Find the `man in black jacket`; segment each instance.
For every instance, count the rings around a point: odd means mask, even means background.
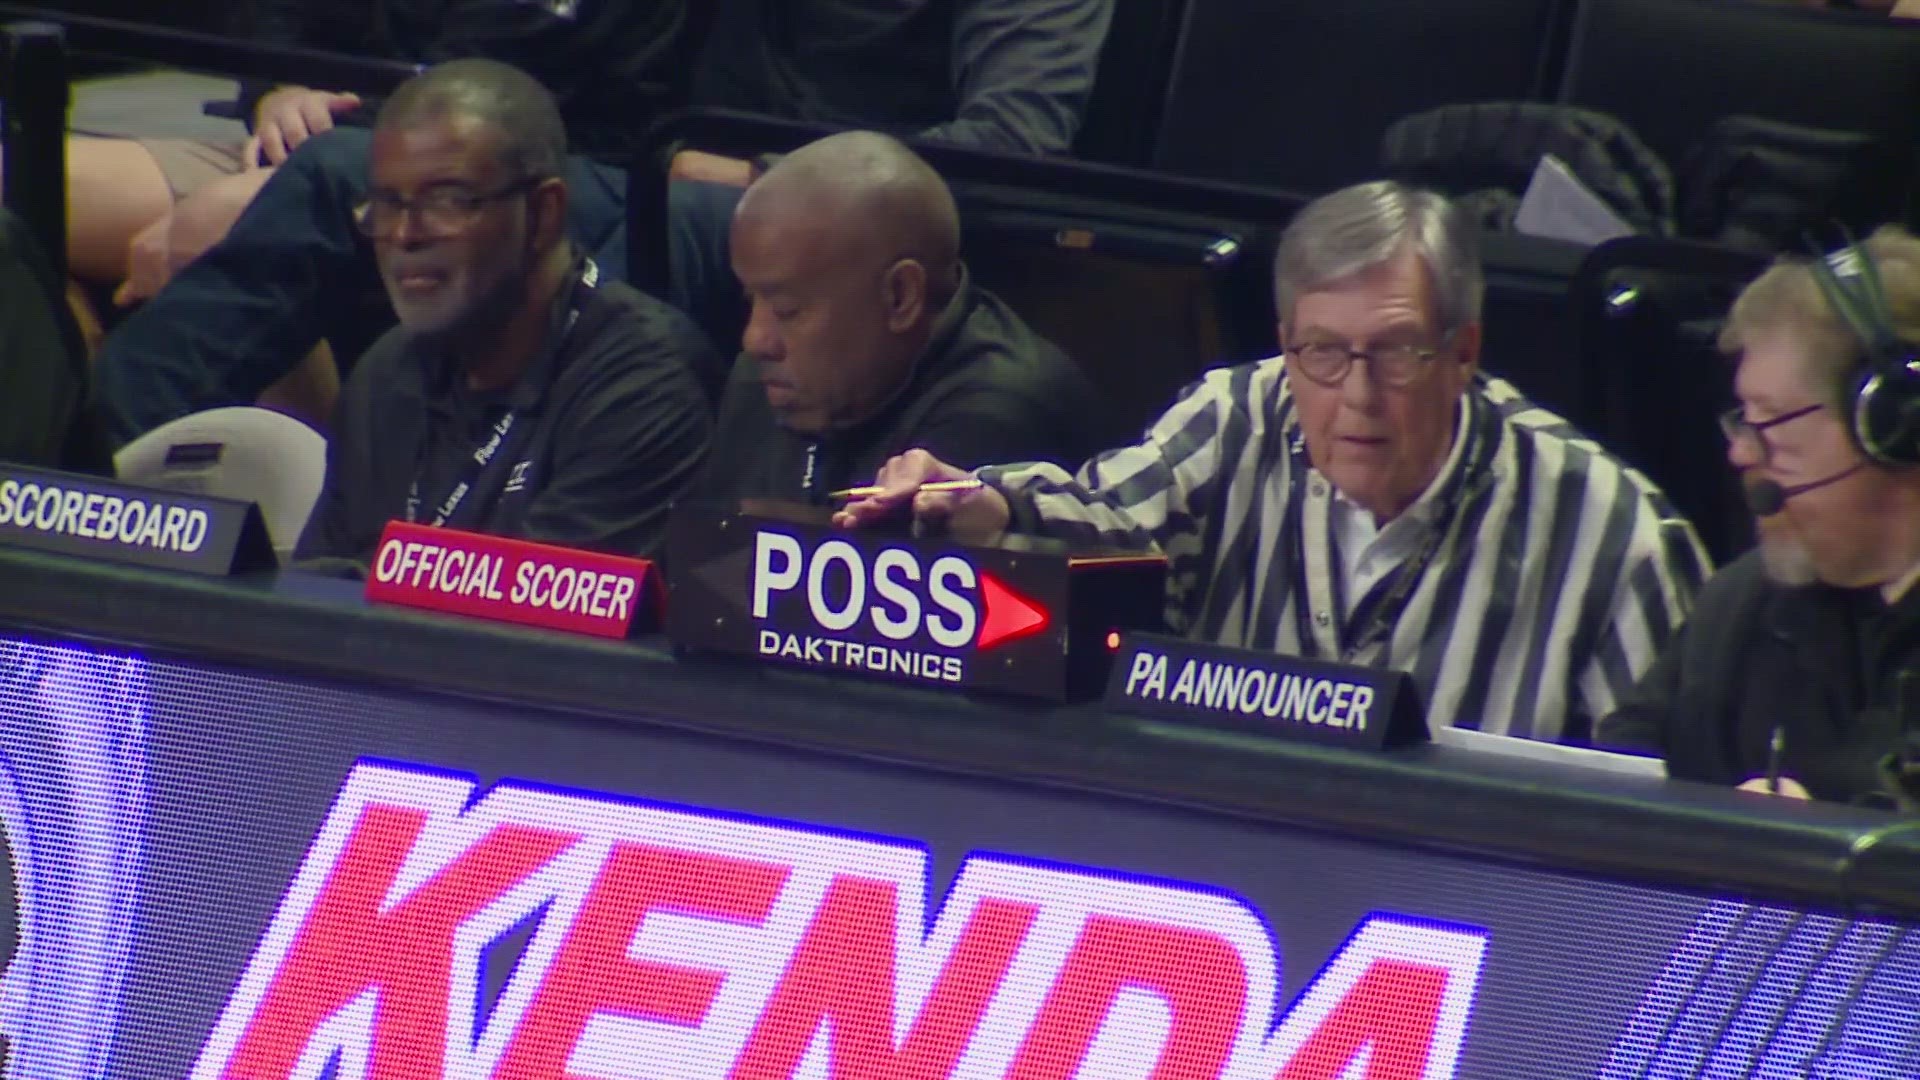
[[[1741,354],[1735,388],[1742,405],[1724,419],[1732,462],[1742,473],[1759,518],[1760,546],[1720,572],[1704,590],[1684,627],[1623,707],[1600,724],[1597,741],[1612,747],[1661,754],[1672,776],[1842,802],[1884,800],[1881,762],[1920,726],[1920,532],[1920,468],[1873,459],[1853,422],[1869,353],[1823,292],[1810,263],[1780,263],[1748,287],[1734,306],[1722,344]],[[1858,259],[1868,258],[1884,286],[1890,329],[1906,349],[1920,349],[1920,239],[1889,228],[1829,261],[1842,281],[1865,281]],[[1916,425],[1906,435],[1909,452],[1920,450],[1920,394],[1908,385],[1895,420]]]
[[[357,223],[374,244],[382,280],[401,322],[372,348],[345,387],[329,447],[326,483],[296,552],[300,558],[366,563],[392,518],[648,556],[657,555],[669,505],[695,479],[710,429],[706,398],[694,370],[714,365],[705,338],[677,311],[601,275],[565,236],[564,130],[549,94],[522,72],[488,60],[442,64],[403,86],[385,106],[374,134],[370,198]]]
[[[965,465],[1012,459],[1077,460],[1090,450],[1099,410],[1092,387],[1076,367],[993,295],[970,284],[961,256],[958,214],[945,183],[925,162],[891,136],[853,131],[823,139],[789,155],[749,189],[736,214],[731,241],[733,266],[752,304],[740,359],[734,366],[700,492],[714,497],[791,497],[823,502],[832,490],[869,482],[886,459],[913,446],[935,446]]]

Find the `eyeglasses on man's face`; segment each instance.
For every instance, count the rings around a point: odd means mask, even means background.
[[[376,240],[388,239],[397,232],[403,219],[411,212],[415,230],[428,238],[449,238],[463,233],[474,226],[488,205],[517,197],[530,190],[540,181],[536,178],[524,178],[496,191],[476,193],[460,187],[436,187],[413,199],[407,199],[389,192],[376,192],[356,207],[354,213],[356,226],[363,235]]]
[[[1345,342],[1308,338],[1285,347],[1285,354],[1293,368],[1314,382],[1331,387],[1343,382],[1355,360],[1367,360],[1372,378],[1389,387],[1404,387],[1418,380],[1433,359],[1446,349],[1445,340],[1439,345],[1385,344],[1358,350]]]
[[[1737,406],[1722,414],[1719,419],[1722,432],[1730,444],[1737,445],[1744,443],[1756,448],[1759,464],[1763,467],[1770,463],[1773,448],[1764,434],[1769,430],[1819,411],[1825,406],[1817,402],[1756,423],[1749,421],[1744,416],[1742,408]]]

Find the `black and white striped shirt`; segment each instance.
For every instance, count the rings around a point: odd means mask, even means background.
[[[1138,444],[1101,454],[1072,477],[1053,465],[1014,465],[981,470],[982,478],[1008,495],[1016,530],[1090,542],[1157,548],[1171,560],[1167,617],[1173,629],[1199,640],[1404,670],[1414,676],[1432,723],[1549,740],[1586,741],[1594,719],[1609,714],[1682,621],[1709,569],[1706,550],[1651,482],[1503,381],[1480,375],[1463,396],[1460,451],[1408,512],[1436,533],[1431,558],[1392,616],[1396,570],[1355,603],[1340,595],[1340,560],[1330,508],[1337,493],[1308,460],[1281,359],[1213,371],[1189,388]],[[1357,640],[1383,607],[1376,641]]]

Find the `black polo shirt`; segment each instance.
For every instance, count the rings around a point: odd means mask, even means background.
[[[914,448],[924,448],[941,460],[965,468],[1015,461],[1047,461],[1074,468],[1094,452],[1104,410],[1096,390],[1078,367],[990,292],[966,283],[945,308],[905,387],[871,417],[818,439],[780,428],[760,382],[759,363],[748,356],[737,360],[723,397],[714,443],[699,489],[700,497],[725,500],[764,497],[800,499],[824,505],[832,490],[869,483],[888,458]]]
[[[588,283],[597,276],[588,262],[576,285],[557,298],[546,345],[514,385],[496,392],[471,392],[453,360],[400,327],[388,332],[363,356],[342,392],[332,429],[325,485],[297,549],[298,559],[369,561],[387,521],[400,519],[647,557],[658,556],[669,505],[693,483],[712,431],[708,400],[695,374],[716,364],[707,338],[681,313],[618,282]],[[506,428],[484,465],[475,456]],[[464,481],[469,490],[450,499]]]

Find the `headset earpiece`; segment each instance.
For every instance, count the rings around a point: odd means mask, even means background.
[[[1881,368],[1869,367],[1863,374],[1854,395],[1852,425],[1854,438],[1865,455],[1884,466],[1920,466],[1920,369],[1920,356],[1909,355],[1901,358],[1897,364]]]
[[[1849,428],[1861,453],[1878,464],[1895,467],[1920,465],[1920,348],[1901,340],[1894,327],[1877,270],[1867,252],[1848,235],[1845,246],[1830,256],[1821,255],[1816,247],[1811,271],[1830,305],[1859,340],[1865,360],[1852,389]]]

